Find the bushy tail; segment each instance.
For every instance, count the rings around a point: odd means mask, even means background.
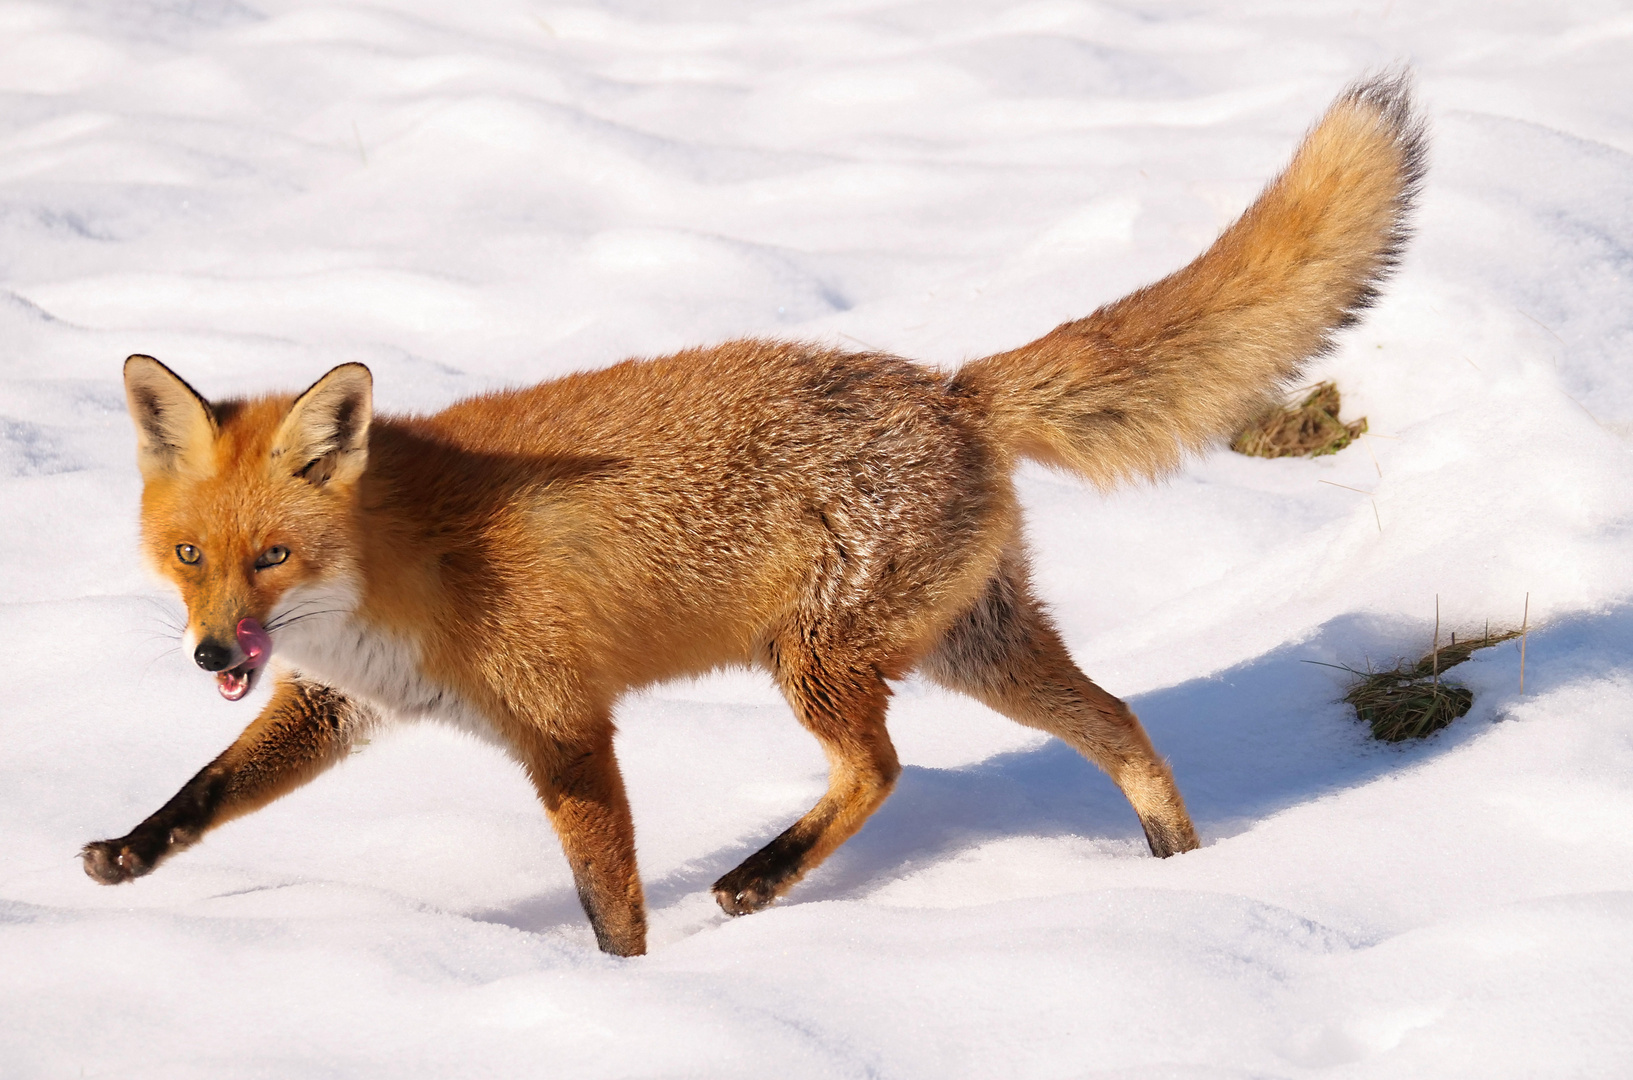
[[[1189,453],[1236,434],[1262,407],[1267,397],[1297,377],[1306,361],[1331,349],[1335,332],[1357,320],[1395,264],[1409,234],[1407,217],[1425,169],[1425,132],[1412,110],[1407,78],[1399,74],[1359,82],[1342,95],[1305,139],[1287,168],[1207,251],[1186,267],[1022,348],[967,363],[953,378],[953,388],[982,410],[994,440],[1008,451],[1080,473],[1101,486],[1167,473]]]

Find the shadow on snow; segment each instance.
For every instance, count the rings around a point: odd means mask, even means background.
[[[1205,844],[1229,838],[1274,812],[1362,784],[1452,751],[1485,731],[1518,702],[1518,641],[1483,650],[1450,673],[1451,681],[1475,684],[1474,710],[1448,729],[1423,741],[1392,745],[1375,742],[1341,698],[1351,676],[1328,665],[1389,667],[1400,657],[1415,659],[1429,650],[1429,627],[1350,614],[1334,619],[1307,637],[1228,670],[1129,699],[1159,751],[1167,756]],[[1033,749],[1002,754],[956,770],[906,766],[891,798],[858,834],[795,890],[786,904],[860,896],[901,875],[988,840],[1024,836],[1080,836],[1137,842],[1143,852],[1143,835],[1130,806],[1110,780],[1058,739]],[[1604,612],[1571,616],[1528,636],[1527,696],[1626,667],[1633,656],[1633,606],[1623,605]],[[658,909],[702,890],[790,823],[779,821],[646,883],[648,902]],[[583,919],[575,896],[564,889],[475,917],[532,930]]]

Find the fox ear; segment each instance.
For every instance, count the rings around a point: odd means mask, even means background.
[[[128,357],[123,370],[129,410],[138,434],[138,465],[145,479],[168,474],[208,475],[214,471],[213,448],[217,432],[216,418],[210,404],[183,380],[155,358],[139,354]]]
[[[368,433],[372,418],[372,377],[367,367],[359,363],[347,363],[332,369],[297,398],[274,436],[270,456],[275,468],[320,487],[332,482],[351,484],[362,474],[367,458]]]

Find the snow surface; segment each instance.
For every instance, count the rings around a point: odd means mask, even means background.
[[[63,0],[0,5],[0,1077],[250,1077],[1513,1077],[1633,1075],[1633,185],[1633,16],[1622,3],[843,0],[619,0],[591,7],[478,0]],[[554,839],[520,772],[495,749],[431,724],[383,734],[345,765],[129,886],[98,888],[73,857],[83,841],[125,833],[231,739],[257,706],[227,704],[173,646],[177,603],[141,573],[134,544],[138,483],[118,372],[127,352],[157,354],[212,396],[302,386],[339,361],[367,361],[385,410],[433,409],[463,394],[744,334],[864,344],[943,364],[1019,343],[1182,264],[1238,212],[1345,82],[1403,58],[1414,64],[1435,140],[1418,239],[1384,302],[1322,367],[1374,435],[1331,459],[1268,462],[1219,453],[1165,485],[1103,496],[1042,470],[1022,476],[1042,586],[1086,670],[1133,704],[1172,765],[1206,842],[1199,852],[1157,862],[1114,786],[1065,748],[911,680],[899,688],[891,726],[907,768],[896,795],[856,839],[772,911],[727,921],[706,886],[810,805],[823,785],[822,757],[760,676],[735,672],[639,695],[619,715],[653,925],[651,956],[622,961],[597,954]],[[1443,629],[1517,624],[1530,594],[1524,696],[1516,646],[1493,648],[1456,672],[1478,695],[1473,713],[1436,738],[1401,748],[1372,743],[1341,703],[1342,674],[1305,661],[1361,665],[1427,649],[1438,595]]]

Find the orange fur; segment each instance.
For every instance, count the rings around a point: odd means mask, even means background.
[[[889,681],[915,669],[1016,719],[1059,735],[1110,774],[1128,795],[1158,856],[1198,843],[1171,775],[1130,710],[1079,672],[1030,589],[1011,470],[1022,455],[1070,468],[1102,484],[1170,470],[1183,454],[1228,436],[1368,301],[1404,241],[1404,215],[1421,172],[1421,140],[1400,81],[1377,80],[1342,96],[1275,183],[1201,258],[1176,274],[1024,347],[943,375],[893,357],[743,340],[463,401],[431,417],[373,417],[367,369],[343,364],[299,396],[211,404],[151,357],[131,357],[125,373],[144,477],[143,541],[148,560],[182,591],[200,666],[243,665],[242,621],[266,627],[280,665],[273,699],[239,740],[131,835],[87,846],[86,871],[109,884],[138,876],[221,821],[255,808],[337,760],[355,736],[383,716],[440,716],[495,737],[522,762],[559,834],[602,949],[628,955],[645,950],[645,927],[630,813],[613,752],[613,708],[624,693],[660,680],[740,663],[766,668],[831,761],[830,789],[814,809],[714,886],[721,906],[737,915],[768,905],[855,832],[888,795],[900,768],[884,724]]]

